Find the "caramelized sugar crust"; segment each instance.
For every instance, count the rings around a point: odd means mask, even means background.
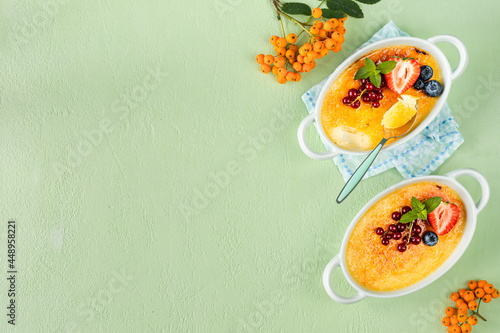
[[[325,96],[321,111],[321,120],[324,131],[331,140],[342,148],[353,150],[372,150],[384,136],[383,128],[381,124],[383,116],[388,109],[397,102],[399,96],[386,87],[383,90],[384,97],[380,102],[380,107],[372,109],[370,104],[362,102],[360,108],[355,109],[343,104],[342,100],[350,89],[360,87],[360,82],[354,79],[355,74],[364,64],[365,57],[371,58],[374,62],[387,60],[394,56],[414,58],[421,66],[428,65],[435,71],[432,80],[437,80],[442,83],[442,72],[436,59],[425,51],[411,46],[400,46],[389,47],[374,51],[359,59],[341,74],[334,82]],[[418,126],[427,116],[436,104],[438,98],[427,96],[423,90],[419,91],[410,87],[404,94],[415,96],[419,98],[419,111],[414,128]],[[357,145],[347,145],[338,138],[338,132],[332,130],[340,126],[345,126],[355,129],[357,133],[363,136],[363,145],[360,149]],[[391,134],[399,135],[404,133],[405,129],[391,131]],[[370,141],[365,144],[366,138]],[[391,139],[388,143],[395,141]]]
[[[464,204],[456,192],[448,186],[434,182],[423,182],[404,187],[393,192],[374,204],[363,216],[355,226],[348,241],[346,249],[346,257],[347,269],[355,281],[362,286],[373,291],[392,291],[407,287],[419,281],[428,276],[444,263],[453,252],[461,239],[465,228],[466,220],[466,213]],[[423,200],[440,195],[444,201],[455,203],[460,208],[460,217],[454,228],[447,234],[439,237],[438,243],[434,246],[426,246],[423,242],[418,245],[409,244],[406,251],[402,253],[397,250],[397,246],[403,240],[392,240],[388,246],[382,245],[380,237],[373,231],[378,227],[382,227],[386,231],[390,223],[394,223],[390,214],[404,206],[410,206],[411,196]],[[433,230],[429,223],[425,223],[423,233],[429,230]]]

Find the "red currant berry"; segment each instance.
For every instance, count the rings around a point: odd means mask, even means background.
[[[398,223],[397,226],[398,231],[401,232],[405,231],[406,229],[406,224],[400,223]]]
[[[384,96],[383,95],[382,93],[377,93],[376,96],[377,101],[378,100],[382,100]]]
[[[397,230],[397,228],[395,224],[390,224],[388,228],[389,231],[392,232],[396,232]]]
[[[348,105],[352,102],[351,98],[347,97],[344,97],[342,101],[344,103],[342,104]]]
[[[396,221],[399,221],[401,218],[401,213],[399,212],[393,212],[391,215],[392,219]]]
[[[375,233],[378,235],[382,235],[384,233],[384,229],[380,227],[378,227],[377,229],[376,227]]]
[[[398,246],[398,251],[403,252],[407,251],[405,250],[407,249],[405,244],[404,243],[400,243]]]
[[[382,79],[381,82],[379,89],[380,87],[381,89],[385,87],[386,85],[385,77],[383,76],[381,76]]]
[[[418,234],[420,234],[422,231],[421,227],[418,225],[414,225],[412,228],[412,232]]]
[[[408,242],[408,236],[404,236],[402,240],[403,243],[407,244]]]
[[[372,91],[368,93],[369,98],[372,100],[376,99],[377,95],[378,94]]]
[[[416,245],[420,244],[421,240],[421,237],[419,236],[412,236],[411,239],[411,243],[415,245]]]
[[[383,237],[389,240],[392,239],[392,234],[388,233]]]
[[[380,103],[377,101],[373,101],[372,104],[373,107],[376,108],[380,107]]]
[[[393,239],[396,240],[397,240],[401,239],[402,235],[400,232],[395,232],[393,235]]]
[[[410,211],[412,211],[412,208],[408,206],[404,206],[402,209],[402,214],[405,214],[409,212]]]
[[[368,103],[372,102],[371,101],[371,99],[365,94],[363,94],[362,98],[363,102]]]
[[[365,84],[365,87],[367,91],[371,91],[376,87],[370,82],[369,82]]]
[[[368,79],[364,78],[366,79],[361,79],[360,81],[362,85],[366,85],[369,81],[369,79]]]
[[[386,246],[389,245],[390,241],[388,239],[384,238],[381,240],[382,245]]]
[[[356,89],[350,89],[348,92],[348,97],[354,98],[358,97],[359,93],[360,92]]]
[[[351,107],[355,109],[359,108],[361,104],[359,100],[356,101],[351,104]]]

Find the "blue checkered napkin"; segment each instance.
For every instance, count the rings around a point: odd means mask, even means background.
[[[436,118],[419,134],[405,144],[391,150],[381,152],[366,174],[364,178],[373,176],[394,167],[407,179],[418,176],[430,174],[454,152],[464,141],[463,137],[447,103],[446,103]],[[345,181],[347,181],[366,156],[359,156],[342,154],[333,159],[339,169]],[[405,36],[410,35],[399,29],[392,21],[388,23],[364,44],[360,48],[377,41],[392,37]],[[314,111],[317,99],[328,77],[301,96],[310,114]]]

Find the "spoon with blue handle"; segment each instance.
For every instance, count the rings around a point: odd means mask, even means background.
[[[418,112],[418,102],[416,105],[417,113],[403,126],[408,128],[403,134],[397,135],[391,135],[390,129],[386,129],[383,125],[384,137],[379,143],[373,150],[359,166],[347,182],[340,193],[336,201],[339,204],[352,192],[362,179],[371,166],[381,150],[388,140],[392,139],[396,139],[401,137],[409,133],[413,126],[417,118]],[[397,130],[400,131],[401,127],[397,128]]]

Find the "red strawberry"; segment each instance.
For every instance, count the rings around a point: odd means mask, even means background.
[[[395,68],[389,73],[384,75],[388,86],[390,90],[396,93],[401,95],[413,85],[419,77],[420,73],[420,67],[417,61],[413,59],[404,60],[400,58],[394,57],[389,59],[389,61],[396,61],[397,63]]]
[[[428,220],[434,229],[438,237],[447,233],[454,227],[458,220],[460,213],[458,206],[452,203],[442,201],[438,207],[428,214]]]

